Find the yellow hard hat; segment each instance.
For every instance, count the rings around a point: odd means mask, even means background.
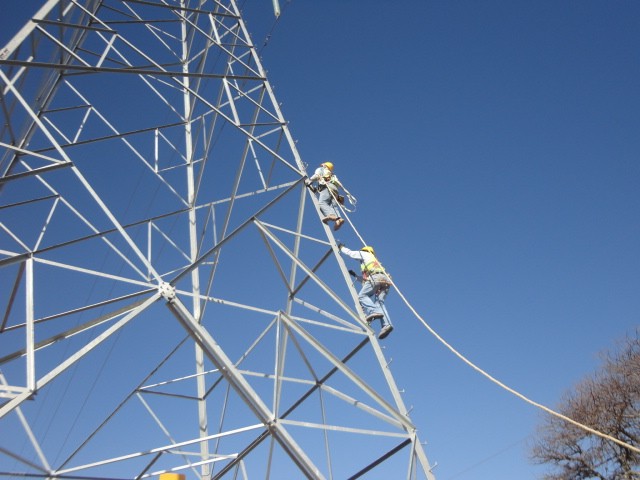
[[[366,246],[364,247],[359,250],[364,251],[365,251],[375,255],[375,253],[373,247],[369,246]]]
[[[334,167],[333,163],[329,162],[324,162],[326,163],[322,163],[321,166],[325,166],[327,168],[331,171],[333,172]]]

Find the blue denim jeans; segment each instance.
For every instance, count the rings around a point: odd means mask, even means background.
[[[384,303],[390,287],[385,275],[377,275],[375,274],[364,282],[359,294],[359,302],[363,309],[366,316],[374,314],[381,314],[380,322],[383,329],[386,325],[391,325]]]
[[[318,197],[320,210],[325,217],[332,215],[334,215],[339,218],[341,217],[337,202],[336,201],[331,194],[328,187],[326,187],[320,192]]]

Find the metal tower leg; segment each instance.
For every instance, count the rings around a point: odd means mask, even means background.
[[[48,0],[0,52],[0,367],[0,477],[146,479],[169,473],[185,474],[186,478],[359,478],[371,472],[381,477],[434,480],[431,468],[383,350],[366,322],[332,231],[320,221],[316,196],[303,185],[308,173],[235,0]]]

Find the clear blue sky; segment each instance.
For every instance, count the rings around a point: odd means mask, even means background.
[[[283,14],[275,25],[270,0],[248,0],[241,3],[258,46],[271,31],[262,59],[304,160],[310,167],[327,160],[334,162],[338,176],[358,199],[358,210],[350,217],[361,235],[374,246],[402,292],[434,329],[471,361],[531,399],[554,408],[564,392],[599,365],[598,354],[638,326],[640,298],[640,3],[633,1],[479,1],[282,0]],[[438,480],[524,480],[537,478],[542,471],[527,460],[527,444],[543,414],[472,371],[429,334],[392,292],[387,303],[397,330],[384,343],[396,378],[422,436]],[[6,0],[0,20],[1,46],[42,2],[31,0]],[[338,237],[349,246],[357,246],[357,236],[345,226]]]
[[[305,161],[314,165],[326,160],[334,161],[339,176],[360,201],[352,219],[367,242],[373,244],[403,293],[434,329],[478,366],[534,400],[554,408],[564,391],[598,366],[598,354],[638,325],[640,310],[640,3],[629,1],[369,1],[294,1],[287,3],[262,56]],[[388,305],[397,328],[386,344],[394,361],[394,374],[414,408],[412,415],[427,442],[427,453],[439,480],[532,479],[542,471],[527,461],[527,443],[542,414],[473,372],[427,333],[392,293]],[[340,238],[348,244],[358,240],[347,231]],[[246,12],[259,1],[248,1]]]

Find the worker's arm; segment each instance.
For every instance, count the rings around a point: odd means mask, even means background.
[[[318,181],[321,177],[322,173],[322,169],[320,168],[318,169],[316,169],[314,173],[305,183],[308,185],[309,185],[314,182]]]
[[[362,260],[363,259],[362,255],[360,251],[355,251],[351,250],[342,244],[339,248],[340,248],[340,252],[351,258],[358,260]]]
[[[353,270],[349,270],[348,272],[354,279],[354,280],[362,283],[364,281],[363,277],[359,275]]]

